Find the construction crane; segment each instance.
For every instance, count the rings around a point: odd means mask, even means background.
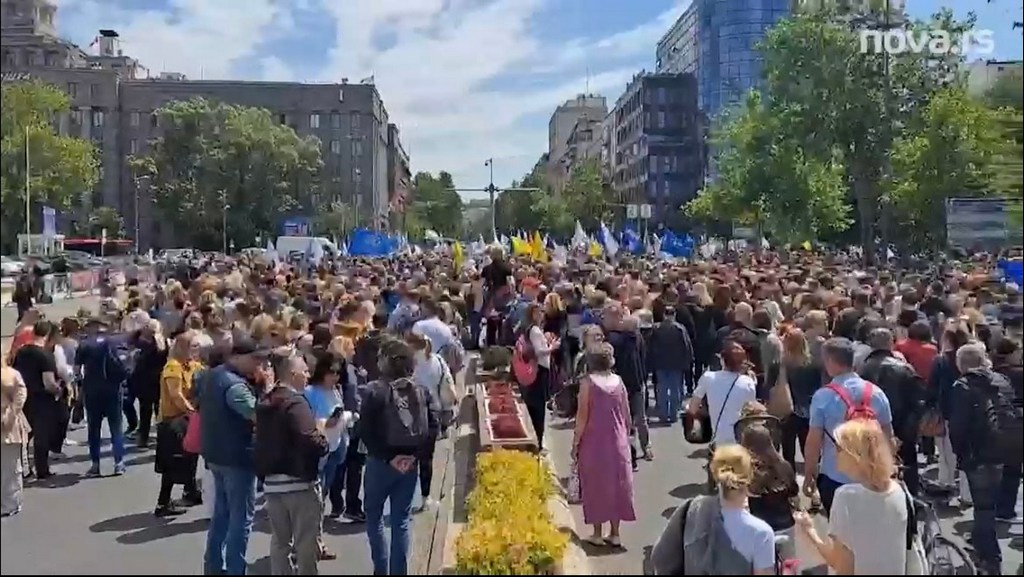
[[[484,163],[490,170],[489,185],[484,188],[454,188],[448,189],[458,193],[467,192],[484,192],[488,193],[489,204],[492,233],[492,239],[497,240],[498,237],[496,227],[496,202],[497,194],[503,192],[535,192],[540,190],[539,188],[521,187],[516,187],[496,188],[494,181],[494,171],[493,158],[489,158]]]

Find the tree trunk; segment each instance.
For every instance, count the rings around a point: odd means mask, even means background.
[[[859,216],[860,226],[860,239],[863,252],[864,264],[872,267],[876,261],[876,247],[875,236],[878,201],[877,187],[869,175],[869,171],[861,167],[855,167],[853,175],[853,182],[854,194]]]

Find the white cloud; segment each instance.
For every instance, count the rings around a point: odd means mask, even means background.
[[[449,170],[460,186],[479,188],[486,184],[485,158],[494,157],[498,185],[527,172],[547,147],[546,123],[536,119],[585,89],[607,95],[611,105],[633,73],[652,62],[656,43],[689,0],[672,0],[672,7],[641,25],[601,38],[579,38],[554,43],[538,34],[535,19],[554,0],[164,0],[165,6],[130,10],[112,0],[61,0],[60,27],[82,42],[100,28],[115,28],[121,33],[126,51],[154,71],[177,71],[194,78],[232,78],[236,62],[256,56],[260,79],[333,81],[373,75],[393,121],[398,124],[415,170]],[[320,71],[295,70],[279,54],[257,54],[265,39],[277,37],[301,38],[305,32],[294,23],[295,10],[317,10],[334,23],[333,46],[310,46],[309,50],[325,52],[327,61]],[[527,88],[510,88],[509,75],[530,76]],[[588,2],[577,0],[579,11],[596,9]],[[379,39],[389,38],[388,46],[380,50]],[[587,17],[584,12],[564,17]]]

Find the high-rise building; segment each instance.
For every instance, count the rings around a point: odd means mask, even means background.
[[[1017,83],[1021,82],[1021,77],[1024,72],[1024,64],[1021,60],[1011,61],[983,60],[976,60],[968,64],[967,77],[967,90],[973,96],[983,96],[1000,78],[1016,76]]]
[[[392,217],[392,224],[396,224],[393,219],[403,217],[412,192],[412,174],[410,169],[409,156],[402,144],[399,129],[394,123],[388,125],[388,153],[387,157],[388,167],[388,189],[391,193],[390,200],[390,209]]]
[[[659,41],[656,50],[656,72],[660,74],[683,73],[698,74],[698,40],[697,36],[698,24],[697,2],[692,2],[664,36]]]
[[[0,0],[0,60],[4,81],[41,80],[65,90],[71,101],[70,111],[56,122],[59,132],[94,141],[101,154],[102,177],[94,191],[84,191],[79,210],[70,219],[83,219],[94,206],[110,206],[119,209],[126,222],[129,236],[138,236],[141,249],[177,245],[177,233],[164,227],[154,211],[149,190],[133,176],[127,159],[146,152],[149,143],[163,133],[154,111],[171,102],[195,97],[268,109],[280,123],[291,126],[301,136],[315,136],[321,143],[323,166],[320,174],[322,197],[305,199],[302,211],[310,217],[319,205],[337,201],[349,206],[363,226],[386,222],[394,203],[397,181],[389,168],[392,123],[379,93],[370,79],[357,84],[346,81],[320,84],[187,79],[183,74],[163,73],[152,77],[138,62],[122,53],[116,31],[102,29],[93,43],[98,50],[94,55],[57,36],[56,6],[51,0]],[[402,164],[408,173],[408,156]]]
[[[564,186],[572,160],[567,156],[570,146],[570,138],[575,130],[578,134],[577,126],[582,120],[585,131],[592,122],[601,122],[608,113],[607,102],[605,96],[581,94],[556,108],[549,121],[547,178],[556,192],[560,192]]]
[[[611,166],[612,186],[620,203],[652,204],[652,221],[669,226],[677,226],[683,221],[680,207],[694,198],[703,182],[704,164],[702,117],[697,105],[697,80],[692,73],[670,74],[651,74],[642,72],[633,78],[617,101],[610,115],[612,135]]]

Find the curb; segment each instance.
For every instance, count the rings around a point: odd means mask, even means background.
[[[557,488],[556,492],[548,501],[548,509],[554,524],[560,531],[569,535],[570,539],[562,559],[556,564],[554,573],[558,575],[592,575],[593,573],[589,558],[581,546],[575,518],[568,502],[565,490],[558,477],[557,470],[549,454],[543,457],[553,481]]]

